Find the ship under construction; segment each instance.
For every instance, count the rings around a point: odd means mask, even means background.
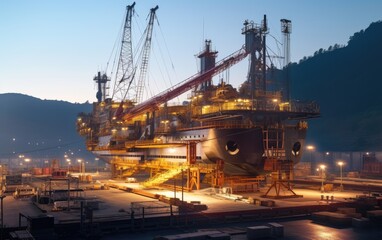
[[[303,102],[292,99],[288,79],[272,78],[274,72],[282,72],[268,62],[266,38],[269,31],[265,14],[261,24],[246,20],[242,29],[245,42],[242,48],[221,60],[217,60],[218,52],[213,50],[211,41],[206,39],[204,50],[197,55],[200,60],[200,72],[147,100],[141,101],[149,61],[154,19],[158,6],[150,10],[148,23],[144,35],[141,58],[137,61],[133,56],[131,36],[131,19],[134,12],[135,3],[127,7],[120,54],[112,97],[108,97],[107,89],[111,80],[106,73],[99,73],[93,79],[98,84],[97,102],[93,103],[93,112],[79,114],[77,125],[78,132],[86,138],[87,148],[101,159],[111,164],[113,177],[129,177],[142,170],[149,170],[150,174],[142,184],[147,187],[156,186],[185,175],[187,180],[185,189],[200,189],[202,181],[216,187],[226,184],[228,178],[242,180],[259,176],[267,172],[278,172],[278,180],[291,178],[291,168],[300,161],[304,147],[307,128],[307,119],[319,117],[319,106],[314,102]],[[221,78],[214,85],[213,77],[248,57],[250,62],[247,78],[237,90]],[[284,65],[289,63],[289,38],[291,31],[291,20],[281,19],[281,27],[284,38]],[[190,99],[176,106],[169,101],[187,92]]]

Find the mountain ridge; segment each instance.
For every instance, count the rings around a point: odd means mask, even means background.
[[[37,157],[59,157],[64,155],[64,152],[81,150],[80,151],[85,152],[84,143],[83,139],[76,133],[75,126],[76,117],[79,112],[91,112],[91,104],[86,103],[80,104],[57,100],[42,100],[32,96],[15,93],[8,93],[4,94],[0,94],[0,111],[4,114],[0,121],[0,131],[3,135],[0,139],[0,147],[1,145],[0,157],[7,157],[28,152]],[[70,145],[72,149],[61,149],[61,146]],[[53,151],[58,149],[57,154]]]
[[[370,24],[368,28],[357,33],[350,37],[347,46],[334,48],[334,50],[320,50],[312,57],[304,59],[298,63],[290,64],[288,68],[293,83],[292,96],[301,99],[313,99],[319,103],[321,111],[321,119],[309,121],[311,127],[308,132],[308,141],[325,151],[375,151],[382,148],[382,129],[375,128],[382,117],[382,94],[379,94],[379,90],[382,86],[382,73],[380,67],[382,63],[379,55],[382,51],[382,47],[379,43],[382,39],[382,22],[378,21]]]
[[[379,151],[382,147],[382,127],[379,127],[382,117],[382,96],[379,92],[382,87],[382,72],[380,68],[382,61],[379,55],[382,51],[382,23],[382,21],[371,23],[367,30],[362,30],[350,37],[347,46],[334,45],[325,50],[321,48],[315,52],[313,56],[305,57],[298,63],[292,63],[282,70],[281,75],[289,75],[292,87],[291,92],[294,99],[313,100],[320,104],[321,118],[309,120],[309,126],[307,143],[315,145],[319,151]],[[83,112],[92,112],[92,103],[72,103],[60,100],[44,100],[28,95],[16,93],[5,93],[0,95],[0,110],[3,114],[0,123],[0,158],[14,157],[19,153],[26,153],[40,157],[60,157],[69,152],[78,155],[90,156],[85,147],[85,141],[76,132],[75,124],[78,113]]]

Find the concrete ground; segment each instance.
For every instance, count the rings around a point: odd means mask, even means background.
[[[218,195],[213,193],[211,189],[190,192],[183,192],[183,200],[188,202],[193,201],[198,201],[208,206],[207,213],[216,212],[241,211],[268,208],[263,206],[259,206],[247,203],[245,199],[251,198],[265,200],[261,196],[265,194],[268,188],[261,188],[259,192],[247,193],[241,195],[223,194]],[[99,209],[93,212],[94,218],[130,218],[130,208],[132,203],[143,202],[147,202],[146,204],[157,200],[113,188],[107,190],[85,190],[86,197],[91,198],[97,198],[100,202]],[[43,213],[41,209],[48,210],[47,214],[54,215],[56,223],[65,222],[79,221],[80,217],[79,210],[50,212],[46,205],[37,207],[28,199],[15,199],[10,195],[5,198],[3,203],[4,209],[4,225],[7,227],[14,227],[19,225],[19,213],[29,216],[37,216]],[[295,198],[271,199],[275,201],[275,207],[327,204],[326,196],[335,201],[347,201],[348,198],[353,198],[363,193],[359,192],[348,191],[340,192],[336,191],[327,193],[322,193],[318,190],[314,190],[301,188],[294,188],[295,193],[304,197]],[[152,189],[146,191],[170,197],[176,197],[182,200],[182,193],[181,191],[161,190]],[[123,181],[112,181],[116,184],[133,188],[140,188],[139,183],[126,183]],[[108,182],[107,175],[105,176],[98,176],[98,180],[102,182]],[[90,184],[81,184],[82,189]],[[321,201],[321,195],[324,195],[325,200]],[[97,175],[94,179],[97,180]]]

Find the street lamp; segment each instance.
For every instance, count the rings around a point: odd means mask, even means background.
[[[3,203],[3,199],[7,196],[5,195],[2,193],[1,192],[0,198],[1,204],[0,202],[1,207],[0,205],[1,211],[1,225],[0,223],[1,231],[1,239],[2,237],[4,225],[4,216],[3,212],[4,210]]]
[[[67,173],[68,175],[70,171],[71,159],[67,158],[66,160],[68,165],[68,169]]]
[[[314,173],[313,166],[315,165],[312,160],[312,153],[315,149],[316,148],[312,145],[307,145],[306,149],[310,152],[310,156],[311,170],[311,174],[314,175]]]
[[[82,159],[77,159],[77,161],[79,164],[79,172],[82,173],[82,164],[81,166],[82,162]]]
[[[343,179],[342,172],[342,168],[344,164],[344,162],[342,161],[340,161],[337,163],[340,167],[340,191],[343,191]]]
[[[326,167],[327,166],[322,164],[320,165],[321,173],[321,179],[322,177],[321,186],[321,192],[324,192],[324,176],[325,172],[324,172]]]
[[[0,195],[2,195],[3,191],[3,165],[0,165],[0,175],[1,173],[0,177],[1,183]]]
[[[97,176],[99,173],[98,168],[98,164],[99,158],[95,158],[96,164],[96,172]]]
[[[29,158],[25,158],[24,161],[26,162],[27,170],[28,172],[29,170],[28,171],[29,168],[29,164],[31,161],[31,159]]]
[[[325,163],[329,164],[329,161],[328,161],[330,153],[329,152],[325,152],[324,158],[325,162]]]

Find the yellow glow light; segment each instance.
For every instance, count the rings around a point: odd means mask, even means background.
[[[312,145],[308,145],[306,148],[309,150],[314,150],[316,148]]]

